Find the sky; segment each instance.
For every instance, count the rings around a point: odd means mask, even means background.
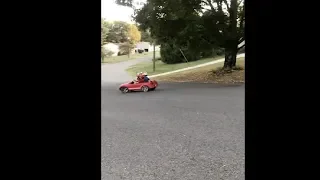
[[[115,0],[101,0],[101,14],[102,18],[104,18],[108,21],[124,21],[130,23],[132,23],[131,18],[132,14],[133,16],[133,12],[132,8],[122,6],[118,5],[113,1]]]
[[[101,14],[102,18],[104,18],[108,21],[124,21],[129,23],[133,23],[131,16],[133,15],[133,9],[131,8],[118,5],[113,1],[115,0],[101,0]],[[143,1],[145,0],[140,0]]]

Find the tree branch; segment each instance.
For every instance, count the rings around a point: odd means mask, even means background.
[[[241,44],[244,40],[245,42],[245,38],[243,37],[241,37],[238,42],[238,44]]]
[[[243,6],[242,12],[238,15],[240,15],[240,28],[243,28],[245,19],[244,8]]]
[[[242,46],[238,47],[237,51],[238,49],[238,51],[244,47],[246,45],[244,44]]]
[[[222,0],[226,5],[227,6],[227,10],[230,11],[230,7],[227,1],[228,0]]]
[[[211,10],[211,7],[210,9],[203,7],[201,8],[204,10]]]
[[[212,0],[208,0],[205,2],[206,1],[202,1],[204,2],[212,8],[210,9],[214,12],[216,12],[216,10],[215,10],[211,1]]]
[[[240,28],[243,28],[244,24],[244,19],[245,21],[244,16],[242,16],[240,20]]]
[[[216,1],[217,8],[219,12],[222,12],[223,11],[222,6],[222,1],[224,0],[216,0],[215,3]]]

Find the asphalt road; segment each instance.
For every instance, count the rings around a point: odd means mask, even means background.
[[[150,57],[143,57],[145,58],[133,59],[135,60],[126,61],[118,63],[110,64],[105,64],[101,66],[101,77],[102,83],[107,82],[125,82],[129,81],[133,79],[125,70],[126,69],[132,65],[136,64],[141,62],[152,61],[152,58]]]
[[[142,92],[123,94],[118,90],[119,83],[109,81],[105,78],[101,91],[102,95],[102,146],[101,163],[103,180],[118,180],[122,179],[131,180],[219,180],[223,179],[234,180],[244,180],[244,86],[222,86],[210,84],[167,84],[159,83],[159,87],[156,91],[144,93]]]

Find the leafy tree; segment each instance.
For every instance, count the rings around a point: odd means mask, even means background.
[[[128,33],[130,25],[128,23],[121,21],[114,21],[110,26],[109,33],[106,39],[107,42],[118,43],[123,43],[127,41],[128,41]]]
[[[243,0],[202,0],[201,3],[203,4],[202,11],[208,7],[210,8],[205,12],[203,16],[206,20],[206,28],[212,31],[216,41],[219,46],[225,49],[225,59],[224,68],[230,68],[236,65],[236,55],[238,51],[241,47],[237,47],[245,40],[244,35],[245,22],[244,9],[244,5]]]
[[[116,21],[114,22],[109,24],[108,27],[108,35],[106,38],[106,42],[119,43],[127,43],[128,41],[132,44],[134,45],[141,40],[141,35],[136,25],[131,24],[121,21]]]
[[[117,4],[129,7],[133,7],[133,0],[115,0],[115,1]]]
[[[225,52],[225,59],[224,68],[230,68],[236,65],[236,54],[241,47],[237,47],[245,40],[244,35],[245,22],[244,11],[244,5],[243,0],[147,0],[147,2],[141,10],[136,11],[135,19],[142,29],[150,29],[151,35],[157,39],[162,44],[169,42],[176,43],[176,45],[180,46],[184,44],[188,44],[188,52],[200,44],[202,47],[215,48],[223,48]],[[116,0],[116,3],[127,6],[132,6],[132,0]],[[183,42],[185,38],[189,38],[187,42]],[[195,49],[193,53],[199,53]]]
[[[139,31],[141,32],[141,41],[146,42],[153,42],[153,40],[149,31],[147,30],[143,30]]]
[[[105,48],[102,48],[101,50],[102,58],[107,57],[107,58],[113,55],[115,53],[109,49]]]
[[[178,4],[174,1],[170,2],[171,3],[166,6],[170,6],[173,12],[178,12],[179,16],[177,16],[172,13],[171,12],[170,17],[165,15],[166,13],[161,12],[162,9],[157,10],[153,5],[159,2],[153,1],[155,2],[148,1],[148,3],[140,10],[136,13],[135,19],[139,24],[141,29],[150,29],[151,34],[157,41],[161,46],[161,61],[168,63],[175,63],[184,62],[185,58],[181,52],[182,50],[188,61],[192,61],[197,60],[203,55],[207,55],[210,53],[204,53],[204,51],[211,51],[212,55],[212,45],[206,41],[202,35],[204,30],[201,20],[201,16],[193,11],[187,11],[183,9],[180,9]],[[175,49],[169,49],[171,48],[177,48]],[[162,5],[157,5],[160,7]]]
[[[131,55],[128,53],[132,51],[131,50],[135,47],[135,45],[129,42],[124,42],[126,43],[121,43],[119,46],[119,55]]]
[[[101,19],[101,46],[106,43],[106,39],[109,33],[110,23],[106,21],[103,19]]]
[[[106,57],[111,56],[112,52],[107,52],[102,46],[106,43],[106,39],[109,33],[110,24],[106,21],[103,19],[101,19],[101,57],[103,61],[104,57]]]
[[[141,40],[141,34],[136,25],[130,24],[132,25],[129,25],[128,31],[128,35],[130,43],[134,45]]]

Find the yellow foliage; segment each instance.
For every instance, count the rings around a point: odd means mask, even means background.
[[[129,26],[128,35],[130,39],[130,42],[133,44],[135,44],[141,40],[141,34],[136,25],[132,24]]]

